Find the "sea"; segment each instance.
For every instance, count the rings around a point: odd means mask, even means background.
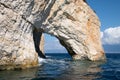
[[[38,67],[28,69],[20,70],[14,70],[4,71],[0,71],[0,80],[120,80],[120,53],[106,53],[106,62],[98,61],[94,62],[90,61],[81,61],[77,60],[77,61],[72,60],[72,58],[68,55],[70,54],[64,53],[58,53],[54,54],[50,53],[52,54],[46,54],[47,58],[47,59],[39,59],[40,66]]]

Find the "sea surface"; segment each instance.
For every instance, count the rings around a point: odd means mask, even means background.
[[[39,59],[40,63],[40,66],[36,68],[27,69],[23,70],[5,71],[0,71],[0,80],[120,80],[120,54],[106,54],[107,60],[107,62],[103,62],[97,61],[98,62],[84,61],[76,61],[72,60],[70,56],[67,54],[62,54],[58,53],[56,54],[45,54],[47,55],[47,59]]]

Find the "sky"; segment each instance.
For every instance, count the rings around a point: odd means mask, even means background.
[[[120,53],[120,0],[86,0],[89,5],[96,13],[100,20],[101,24],[101,39],[103,47],[106,53]],[[55,37],[45,34],[45,53],[65,53],[67,52],[65,48],[61,46],[59,42]]]

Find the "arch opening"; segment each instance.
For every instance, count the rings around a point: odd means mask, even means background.
[[[65,47],[62,46],[58,39],[58,38],[55,37],[51,35],[44,33],[45,42],[44,47],[44,53],[46,54],[53,53],[51,54],[58,53],[62,53],[60,54],[67,53],[68,53]]]

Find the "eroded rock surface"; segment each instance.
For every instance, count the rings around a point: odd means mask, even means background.
[[[100,23],[98,18],[92,9],[86,4],[85,0],[0,0],[0,51],[0,65],[3,66],[9,66],[8,69],[20,67],[24,68],[28,67],[35,66],[38,64],[38,58],[37,60],[38,55],[45,58],[45,57],[42,53],[41,55],[42,49],[43,51],[42,46],[40,51],[40,44],[41,36],[43,32],[50,34],[58,38],[60,42],[68,51],[71,56],[75,59],[88,59],[93,61],[96,60],[101,60],[105,58],[103,49],[101,45],[100,36]]]
[[[56,0],[54,4],[51,9],[49,16],[47,18],[44,23],[43,23],[41,28],[47,33],[48,33],[57,37],[62,45],[66,48],[71,56],[75,59],[88,59],[93,61],[98,60],[104,59],[104,53],[103,49],[101,45],[100,36],[100,23],[98,18],[93,10],[86,4],[85,0]]]

